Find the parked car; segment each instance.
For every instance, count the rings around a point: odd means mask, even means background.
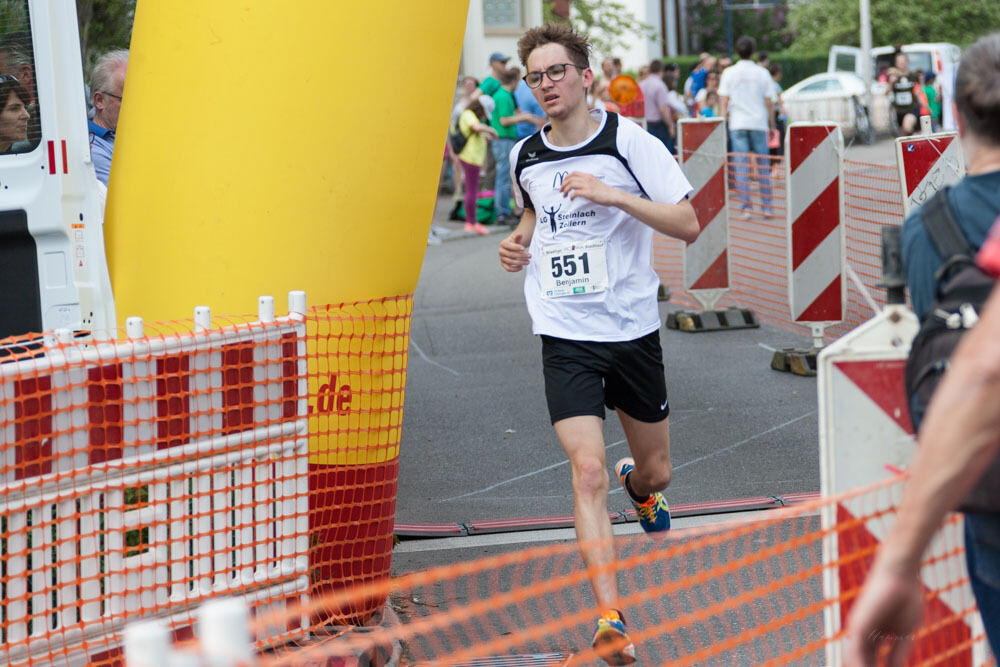
[[[962,51],[956,45],[948,43],[913,43],[899,47],[908,57],[910,71],[933,71],[940,86],[942,94],[942,128],[946,130],[956,129],[951,101],[954,93],[954,81]],[[861,51],[858,47],[842,46],[833,46],[830,51],[828,63],[828,72],[851,72],[862,77]],[[871,49],[873,80],[878,81],[894,63],[896,47],[890,46],[884,46]]]
[[[865,108],[865,85],[860,76],[846,72],[827,72],[811,76],[790,87],[781,94],[789,122],[800,121],[831,121],[840,125],[846,138],[854,138],[866,144],[874,143],[877,134],[892,132],[889,102],[886,85],[877,83],[872,85],[872,109]]]

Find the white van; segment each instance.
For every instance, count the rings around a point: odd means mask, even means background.
[[[952,105],[954,90],[954,82],[961,53],[959,47],[949,43],[916,43],[901,46],[901,50],[908,56],[910,71],[934,71],[942,92],[943,129],[952,130],[956,128]],[[844,71],[853,72],[862,77],[861,51],[858,47],[844,46],[833,46],[830,51],[828,65],[828,72]],[[871,49],[873,79],[877,81],[881,72],[893,66],[896,47],[884,46]]]
[[[0,76],[6,91],[16,83],[16,87],[0,104],[24,94],[28,113],[27,140],[15,142],[4,136],[0,154],[0,338],[67,327],[76,332],[114,329],[115,323],[113,303],[104,246],[100,189],[91,160],[77,19],[74,3],[45,0],[11,0],[0,18]],[[4,344],[0,344],[0,364],[5,356]]]

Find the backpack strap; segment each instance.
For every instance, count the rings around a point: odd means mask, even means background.
[[[946,263],[958,257],[971,259],[975,253],[955,219],[948,200],[949,185],[934,194],[920,209],[922,223],[936,249]]]

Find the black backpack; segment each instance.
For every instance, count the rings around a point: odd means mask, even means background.
[[[448,137],[448,141],[454,155],[460,154],[466,145],[469,138],[469,136],[462,133],[459,128],[458,120],[456,120],[455,125],[449,128]]]
[[[995,280],[977,266],[974,259],[975,253],[956,221],[948,201],[946,187],[936,193],[920,209],[921,221],[944,262],[935,274],[936,296],[918,333],[912,342],[905,369],[905,387],[915,431],[917,429],[933,393],[948,367],[951,354],[967,330],[976,324],[981,309],[994,287]],[[1000,457],[998,457],[959,507],[964,511],[1000,511]]]

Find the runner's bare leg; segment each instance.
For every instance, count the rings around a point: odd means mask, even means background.
[[[603,435],[603,420],[595,416],[579,416],[560,420],[554,424],[556,433],[568,457],[571,467],[574,496],[574,513],[576,533],[584,563],[592,573],[591,580],[597,602],[602,611],[617,608],[618,592],[616,576],[613,572],[593,573],[595,569],[613,563],[615,556],[612,541],[613,535],[607,507],[609,480],[605,457],[605,443]]]
[[[655,423],[644,422],[631,417],[619,409],[617,412],[625,433],[632,456],[635,461],[635,467],[630,476],[630,485],[636,494],[642,496],[665,489],[671,481],[672,471],[670,455],[669,418]]]

